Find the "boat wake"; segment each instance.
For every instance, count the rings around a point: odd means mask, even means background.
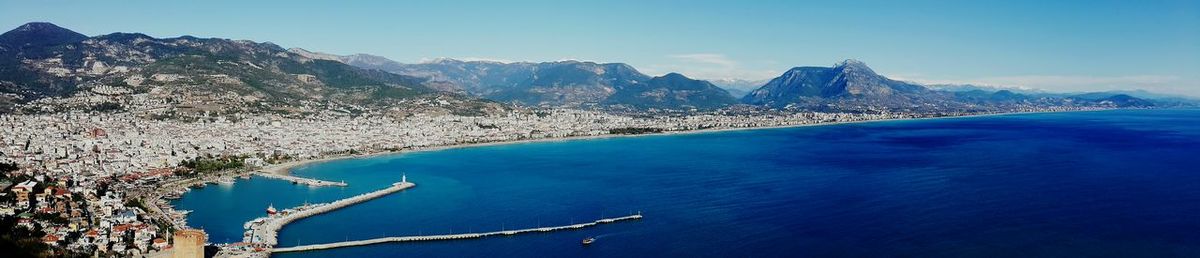
[[[594,236],[595,239],[600,239],[608,237],[615,236],[623,234],[622,232],[617,232],[619,233],[611,233]]]

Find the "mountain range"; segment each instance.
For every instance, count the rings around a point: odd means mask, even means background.
[[[352,113],[373,110],[389,110],[399,113],[426,112],[471,112],[488,109],[503,109],[498,104],[485,100],[436,90],[426,84],[427,79],[359,68],[335,61],[309,58],[289,52],[275,44],[236,40],[185,36],[173,38],[156,38],[136,33],[116,33],[90,37],[47,23],[30,23],[0,35],[0,96],[0,103],[21,104],[52,97],[59,98],[82,94],[104,95],[115,102],[139,102],[147,106],[170,106],[173,112],[231,112],[252,111],[292,113],[306,113],[333,110]]]
[[[41,104],[75,105],[71,108],[112,107],[112,101],[132,110],[168,107],[171,112],[257,112],[306,113],[327,112],[356,113],[376,111],[403,114],[430,112],[481,114],[502,111],[517,106],[573,107],[634,110],[712,110],[736,105],[813,110],[970,110],[1028,106],[1134,106],[1171,105],[1188,101],[1147,100],[1141,96],[1162,97],[1134,92],[1055,94],[963,85],[930,87],[882,77],[861,61],[847,60],[829,67],[795,67],[766,82],[719,80],[722,87],[677,73],[649,76],[627,64],[578,61],[530,62],[465,61],[444,58],[410,65],[370,54],[335,55],[294,48],[286,49],[268,42],[193,37],[155,38],[139,33],[116,33],[90,37],[47,23],[29,23],[0,35],[0,110],[30,112],[56,110]],[[105,98],[83,98],[88,101],[62,101],[64,97],[85,97],[96,95]],[[727,91],[749,90],[744,94]]]
[[[381,70],[404,75],[427,78],[436,82],[445,82],[443,90],[466,93],[494,100],[534,106],[586,106],[590,105],[621,106],[637,108],[684,109],[711,109],[736,104],[737,100],[724,90],[706,81],[692,79],[677,73],[655,77],[643,74],[631,66],[623,63],[599,63],[582,61],[532,62],[520,62],[508,63],[485,61],[465,61],[450,59],[441,59],[415,64],[404,64],[381,57],[362,54],[343,56],[335,56],[294,48],[290,51],[316,58],[328,58],[363,68]]]
[[[788,107],[846,110],[867,107],[891,109],[937,109],[942,110],[969,109],[993,105],[1011,106],[1020,105],[1120,105],[1145,106],[1154,105],[1153,101],[1120,101],[1104,102],[1099,98],[1075,98],[1071,95],[1050,95],[1021,92],[1006,99],[998,97],[1014,93],[999,89],[971,88],[998,96],[994,98],[985,98],[941,88],[929,88],[918,84],[894,80],[876,73],[863,62],[855,60],[847,60],[830,67],[796,67],[773,79],[765,81],[731,80],[715,80],[718,84],[687,78],[675,72],[661,77],[682,77],[690,83],[673,87],[634,87],[638,84],[656,84],[646,80],[649,76],[642,74],[629,65],[617,63],[602,64],[578,61],[566,61],[535,63],[527,62],[464,61],[444,58],[415,64],[400,63],[383,57],[366,54],[339,56],[293,48],[288,51],[313,57],[340,61],[359,67],[430,79],[436,82],[445,82],[443,90],[465,93],[495,100],[530,105],[576,106],[584,104],[600,104],[604,106],[626,106],[642,108],[710,108],[741,104],[779,108]],[[675,98],[649,97],[663,94],[647,94],[646,88],[659,88],[658,92],[677,93]],[[719,88],[738,100],[732,101],[718,95]],[[630,92],[639,92],[647,98],[628,98]],[[680,88],[693,88],[685,97],[680,96]],[[1118,91],[1104,97],[1121,95]],[[750,89],[743,94],[737,89]],[[547,95],[552,92],[568,94]],[[663,99],[676,99],[672,103]],[[701,85],[713,84],[714,88]]]
[[[710,82],[719,87],[727,91],[736,98],[740,99],[750,92],[757,89],[769,81],[768,79],[760,80],[750,80],[731,78],[725,78],[721,79],[709,79]]]

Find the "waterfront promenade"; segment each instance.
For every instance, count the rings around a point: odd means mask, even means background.
[[[503,236],[527,233],[548,232],[562,230],[570,230],[596,226],[600,224],[610,223],[628,220],[642,219],[641,213],[623,217],[601,219],[592,222],[552,227],[546,227],[499,231],[480,233],[472,233],[417,236],[390,237],[320,244],[306,245],[290,247],[274,248],[271,252],[279,253],[282,252],[296,252],[338,248],[347,247],[368,245],[391,242],[435,241],[469,239],[480,238],[492,236]]]
[[[245,227],[247,231],[244,236],[245,242],[268,247],[274,247],[277,243],[277,235],[279,230],[284,226],[294,221],[327,212],[373,199],[377,198],[409,188],[414,187],[415,184],[403,180],[387,188],[328,203],[306,205],[281,211],[277,214],[261,218],[256,219],[247,223]]]

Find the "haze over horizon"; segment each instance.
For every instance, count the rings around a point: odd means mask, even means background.
[[[697,1],[563,3],[551,1],[422,3],[377,3],[370,7],[340,6],[335,3],[257,2],[237,4],[235,9],[211,3],[129,1],[116,3],[85,2],[68,5],[39,2],[0,2],[0,26],[6,30],[28,22],[45,21],[92,36],[118,32],[138,32],[161,38],[187,35],[273,42],[283,47],[338,54],[369,53],[408,63],[444,57],[467,60],[550,61],[566,59],[627,63],[650,75],[678,72],[694,78],[759,80],[771,78],[794,66],[826,66],[847,59],[863,60],[879,73],[897,79],[926,83],[976,84],[1032,88],[1054,91],[1096,91],[1125,89],[1200,96],[1200,14],[1200,1],[1160,1],[1138,2],[1090,1],[977,3],[934,1],[899,3],[873,1],[800,3],[792,2],[748,3]]]

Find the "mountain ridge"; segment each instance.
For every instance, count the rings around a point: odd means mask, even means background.
[[[658,77],[646,75],[629,65],[622,63],[600,63],[588,61],[568,60],[545,62],[517,62],[471,61],[443,58],[412,64],[401,63],[383,57],[366,54],[339,55],[337,59],[351,65],[369,69],[376,69],[411,76],[428,78],[432,81],[448,82],[453,85],[443,88],[448,91],[466,93],[503,102],[512,102],[532,106],[562,106],[573,107],[608,106],[638,108],[677,109],[712,109],[736,104],[736,99],[726,98],[730,94],[723,89],[705,81],[688,78],[684,80],[676,78],[648,83]],[[298,48],[295,52],[308,52]]]
[[[397,113],[434,112],[477,114],[506,110],[510,105],[631,110],[716,110],[745,104],[770,109],[797,109],[843,111],[931,111],[990,110],[1028,106],[1147,106],[1182,102],[1145,101],[1133,95],[1104,93],[1071,95],[1033,94],[1008,90],[990,91],[959,86],[960,90],[932,90],[920,84],[898,81],[878,74],[863,62],[849,59],[829,67],[795,66],[739,98],[709,81],[690,78],[677,72],[651,77],[624,63],[603,63],[573,60],[528,62],[467,61],[443,58],[409,65],[370,54],[334,55],[294,47],[286,49],[270,42],[184,36],[158,39],[141,33],[113,33],[90,37],[47,23],[30,23],[0,35],[0,109],[6,112],[21,104],[28,111],[61,109],[57,106],[99,105],[107,109],[114,100],[117,106],[144,109],[146,99],[170,112],[217,113],[258,112],[307,113],[330,112],[348,113],[385,112]],[[58,98],[84,98],[103,95],[93,101],[62,100]]]
[[[170,38],[155,38],[139,33],[111,33],[75,41],[38,41],[22,44],[23,48],[7,48],[0,51],[0,90],[9,106],[52,97],[66,97],[105,94],[116,100],[151,98],[170,106],[171,112],[264,112],[309,113],[337,110],[350,113],[380,111],[401,113],[420,112],[454,112],[467,111],[454,107],[427,103],[458,103],[468,107],[489,106],[485,100],[441,92],[428,87],[425,79],[354,67],[338,61],[313,59],[289,52],[279,46],[269,42],[185,36]],[[23,31],[32,34],[61,33],[61,27],[40,25],[23,27],[49,29],[49,32]]]

